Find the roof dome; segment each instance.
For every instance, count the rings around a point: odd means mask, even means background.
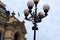
[[[0,8],[0,13],[5,13],[5,10],[2,8]]]

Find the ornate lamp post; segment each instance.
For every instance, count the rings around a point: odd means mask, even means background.
[[[33,21],[31,22],[35,25],[32,27],[32,30],[34,30],[34,40],[36,40],[36,30],[38,30],[37,23],[40,22],[41,22],[42,18],[46,17],[48,15],[47,12],[48,12],[50,8],[49,5],[45,5],[43,6],[44,14],[43,12],[39,12],[37,15],[37,7],[39,0],[33,0],[33,3],[32,1],[28,1],[27,5],[28,7],[29,8],[24,10],[25,19],[31,21]],[[32,9],[35,4],[35,12],[32,12]],[[31,15],[32,16],[28,17],[29,13]]]

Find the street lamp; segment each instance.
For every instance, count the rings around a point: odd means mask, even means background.
[[[43,8],[44,11],[46,16],[48,15],[47,12],[48,12],[50,8],[49,5],[44,5]]]
[[[50,8],[49,5],[45,5],[43,6],[44,14],[43,12],[39,12],[37,15],[37,5],[39,1],[40,0],[33,0],[33,3],[32,1],[28,1],[27,5],[28,7],[29,8],[24,10],[25,19],[31,21],[33,21],[31,22],[35,25],[32,27],[32,30],[34,30],[34,40],[36,40],[36,30],[38,30],[37,24],[39,21],[40,23],[42,19],[48,15],[49,14],[47,14]],[[35,10],[36,11],[32,12],[32,9],[35,4]],[[28,17],[29,13],[31,15],[32,16]]]

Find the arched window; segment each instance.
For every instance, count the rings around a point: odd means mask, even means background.
[[[0,40],[2,40],[2,33],[0,31]]]
[[[14,38],[14,40],[20,40],[20,34],[19,33],[15,33]]]

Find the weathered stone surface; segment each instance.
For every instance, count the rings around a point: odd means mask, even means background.
[[[3,13],[0,13],[0,39],[5,40],[25,40],[25,34],[27,33],[26,29],[24,25],[24,22],[20,22],[16,17],[12,16],[9,17],[9,20],[6,13],[4,12],[6,11],[8,10],[6,10],[4,11],[4,10],[1,5],[0,3],[0,11]],[[3,9],[3,11],[1,10]]]

